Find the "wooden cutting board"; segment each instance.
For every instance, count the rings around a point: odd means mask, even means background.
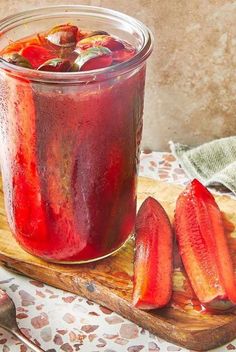
[[[201,307],[195,297],[182,269],[178,269],[180,262],[177,254],[175,259],[176,267],[173,277],[174,287],[173,297],[169,307],[160,310],[150,311],[143,311],[133,308],[131,304],[133,265],[133,242],[132,238],[116,255],[95,263],[80,265],[59,265],[47,263],[24,252],[14,240],[8,227],[4,210],[2,189],[0,187],[0,261],[5,267],[56,287],[78,294],[105,306],[143,327],[164,339],[193,350],[207,350],[224,344],[236,337],[236,311],[226,315],[212,315],[200,311]],[[172,219],[176,199],[182,187],[145,178],[140,178],[138,190],[138,205],[149,195],[155,197],[161,202]],[[223,213],[225,220],[225,225],[236,268],[236,201],[225,196],[217,196],[217,201]]]

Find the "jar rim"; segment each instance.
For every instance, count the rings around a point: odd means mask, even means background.
[[[118,64],[104,68],[89,71],[71,72],[59,72],[39,71],[11,64],[0,58],[0,68],[2,68],[14,75],[22,75],[27,79],[33,81],[37,81],[55,83],[78,83],[104,80],[114,76],[121,75],[133,70],[145,62],[152,52],[153,46],[153,35],[149,28],[140,21],[131,16],[118,11],[102,7],[86,5],[52,5],[54,6],[41,7],[31,10],[20,12],[14,15],[11,15],[0,20],[0,30],[1,36],[9,30],[17,26],[22,19],[33,20],[37,18],[43,18],[46,14],[48,10],[54,11],[50,13],[50,17],[57,15],[63,15],[64,13],[68,16],[73,13],[77,15],[82,14],[93,16],[108,17],[128,23],[138,29],[142,38],[142,44],[140,48],[134,56],[128,60]]]

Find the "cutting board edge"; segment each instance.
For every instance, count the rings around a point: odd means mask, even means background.
[[[226,336],[225,332],[222,332],[222,326],[219,326],[213,329],[202,329],[191,332],[187,330],[181,329],[175,326],[173,330],[173,325],[167,322],[163,326],[163,319],[159,318],[159,326],[157,327],[150,321],[151,317],[147,315],[144,311],[132,307],[127,300],[120,298],[119,304],[117,305],[114,293],[109,292],[109,296],[102,293],[103,285],[96,284],[91,290],[90,282],[82,277],[78,280],[73,280],[73,287],[69,292],[80,295],[86,298],[115,311],[125,318],[135,322],[138,320],[140,321],[140,317],[145,318],[141,320],[144,323],[136,324],[165,340],[191,350],[202,351],[206,351],[210,349],[216,348],[233,340],[236,336],[236,316],[231,322],[227,324],[230,329],[230,333]],[[40,267],[39,265],[25,262],[12,258],[0,254],[0,264],[6,268],[18,274],[27,276],[38,281],[37,273],[31,270],[32,265],[35,267]],[[73,276],[69,272],[62,275],[59,274],[59,280],[56,282],[51,282],[48,268],[44,267],[45,276],[42,282],[66,291],[65,286],[66,281]],[[20,263],[17,269],[13,264]],[[204,340],[204,346],[199,344]],[[165,330],[169,324],[169,331]],[[209,340],[209,334],[213,336]],[[62,282],[61,278],[66,278]]]
[[[65,286],[71,292],[85,296],[87,299],[92,300],[111,309],[140,326],[168,341],[192,350],[205,351],[222,345],[231,341],[235,338],[236,332],[236,316],[222,321],[222,325],[212,326],[209,321],[209,328],[204,326],[199,330],[191,330],[189,322],[186,323],[190,330],[179,328],[184,325],[182,316],[172,312],[168,317],[163,314],[154,315],[154,320],[152,313],[146,314],[130,306],[130,302],[127,298],[126,290],[122,289],[121,293],[122,297],[119,294],[120,287],[118,286],[111,292],[108,290],[112,287],[105,284],[105,289],[101,298],[101,291],[103,287],[104,281],[94,280],[96,277],[90,274],[86,277],[86,273],[82,272],[81,276],[76,272],[75,265],[71,271],[69,266],[63,266],[64,268],[69,267],[60,272],[61,265],[54,265],[32,257],[28,257],[17,251],[17,248],[11,248],[12,241],[4,241],[5,235],[1,243],[3,246],[0,250],[0,262],[7,268],[19,274],[25,275],[37,280],[40,280],[52,286],[57,287],[65,291]],[[148,196],[152,196],[162,201],[166,204],[174,203],[184,186],[164,182],[145,177],[139,177],[139,183],[140,189],[138,194],[139,204]],[[223,211],[230,212],[236,205],[235,200],[230,200],[230,197],[226,196],[217,195],[223,206]],[[3,232],[7,231],[4,216],[4,211],[2,206],[3,214],[2,219],[4,226]],[[173,326],[179,317],[181,321],[177,327]],[[5,249],[6,244],[11,249],[9,252]],[[111,296],[110,302],[108,297],[104,298],[104,294]],[[40,270],[44,272],[40,277]],[[140,315],[143,319],[140,323]],[[52,276],[55,269],[54,279]],[[160,322],[157,327],[157,320]]]

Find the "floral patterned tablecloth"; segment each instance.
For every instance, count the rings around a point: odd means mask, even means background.
[[[159,338],[107,309],[76,295],[60,290],[22,276],[17,275],[0,267],[0,287],[5,290],[13,300],[16,306],[18,326],[31,339],[40,345],[47,352],[63,351],[68,352],[78,351],[83,352],[123,352],[188,351]],[[188,180],[185,174],[171,154],[165,153],[151,152],[153,153],[141,153],[140,175],[175,183],[186,184]],[[25,346],[0,328],[0,352],[31,352]],[[236,350],[236,339],[235,341],[214,351]]]

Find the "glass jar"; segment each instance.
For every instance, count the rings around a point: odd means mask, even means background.
[[[152,37],[150,31],[140,22],[126,15],[107,9],[88,6],[71,6],[67,5],[32,10],[12,16],[0,21],[0,51],[11,42],[26,37],[31,34],[40,32],[62,23],[72,23],[83,29],[102,30],[127,41],[135,47],[137,51],[134,57],[127,61],[110,67],[84,72],[53,72],[39,71],[13,65],[0,59],[0,156],[6,211],[10,228],[19,244],[28,252],[49,261],[64,263],[75,263],[95,260],[112,254],[122,246],[133,232],[136,209],[136,188],[139,147],[141,138],[145,74],[145,63],[152,50]]]

